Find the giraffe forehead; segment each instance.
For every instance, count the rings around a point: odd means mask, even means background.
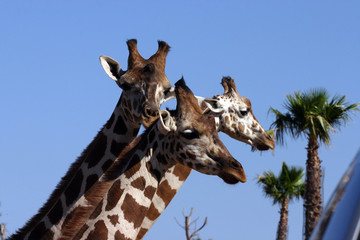
[[[195,129],[199,132],[204,132],[211,133],[215,132],[215,120],[213,116],[211,115],[199,115],[201,116],[197,116],[192,119],[181,119],[181,121],[178,121],[178,134],[188,129]]]
[[[242,101],[240,101],[236,99],[226,98],[224,98],[220,100],[218,104],[219,105],[225,110],[230,112],[234,112],[231,110],[238,110],[247,109],[249,108],[247,104]]]
[[[163,85],[166,88],[170,88],[171,84],[162,68],[162,66],[155,61],[151,60],[144,60],[142,61],[138,61],[133,65],[132,65],[131,69],[128,69],[121,77],[122,80],[133,84],[140,83],[146,83],[153,82],[161,86]],[[146,86],[144,85],[138,85],[141,86]],[[147,67],[150,66],[151,64],[151,67]]]

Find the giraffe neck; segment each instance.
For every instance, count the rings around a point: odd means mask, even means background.
[[[122,150],[136,137],[140,127],[140,123],[138,124],[130,122],[127,118],[129,111],[124,110],[122,106],[123,97],[121,96],[117,105],[110,118],[94,139],[87,147],[80,156],[71,166],[66,174],[62,179],[47,201],[37,214],[28,221],[24,227],[20,229],[17,233],[10,237],[10,239],[40,239],[44,236],[44,239],[52,239],[58,235],[64,220],[69,218],[73,209],[82,204],[81,197],[98,179],[111,164]]]
[[[187,178],[190,174],[192,169],[184,165],[180,164],[176,164],[168,170],[160,180],[159,187],[154,195],[148,212],[147,213],[142,225],[138,232],[136,239],[139,240],[143,238],[159,217],[168,205],[179,190]],[[220,121],[219,117],[215,116],[214,118],[217,131],[220,131]],[[203,98],[198,96],[199,104],[203,110],[207,107],[201,104]],[[164,187],[166,184],[166,188]]]
[[[91,213],[82,227],[77,233],[73,239],[77,239],[90,240],[95,239],[99,240],[112,239],[135,239],[143,223],[145,217],[149,210],[154,195],[158,187],[164,187],[169,184],[164,180],[159,186],[159,182],[163,177],[169,168],[166,154],[160,146],[161,142],[149,140],[158,139],[147,132],[142,135],[140,140],[135,146],[131,146],[129,154],[126,149],[108,171],[104,175],[91,191],[93,195],[87,197],[93,201],[94,195],[102,197],[94,201],[99,203],[88,213]],[[116,172],[116,176],[112,175]]]

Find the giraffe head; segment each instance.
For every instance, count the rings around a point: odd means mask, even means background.
[[[274,149],[274,141],[271,136],[267,133],[257,120],[253,114],[250,100],[245,97],[241,97],[236,88],[234,80],[229,77],[224,77],[221,83],[224,88],[224,95],[217,95],[210,99],[203,99],[201,104],[205,104],[207,108],[205,111],[210,113],[218,117],[219,121],[217,122],[219,131],[221,131],[238,140],[248,144],[260,150]]]
[[[166,101],[174,97],[173,88],[172,90],[170,82],[165,74],[165,69],[166,57],[171,47],[164,41],[158,41],[158,51],[148,59],[144,59],[139,53],[137,47],[137,40],[133,39],[127,41],[128,51],[129,49],[128,68],[126,71],[122,70],[119,63],[115,60],[106,56],[100,56],[100,61],[103,68],[109,77],[113,79],[123,91],[121,104],[129,120],[135,123],[141,122],[146,127],[150,126],[153,121],[158,118],[158,112],[161,104]]]
[[[241,164],[233,158],[219,138],[215,124],[214,116],[210,115],[204,114],[191,90],[186,86],[185,81],[182,79],[175,84],[175,90],[177,102],[177,106],[172,118],[168,111],[162,111],[158,123],[158,129],[164,136],[164,141],[169,143],[169,159],[173,159],[178,162],[202,173],[210,175],[217,175],[223,179],[226,183],[233,184],[246,181],[246,177]]]

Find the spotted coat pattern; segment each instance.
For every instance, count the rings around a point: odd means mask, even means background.
[[[264,129],[255,117],[252,111],[250,100],[245,97],[241,97],[236,88],[234,80],[229,77],[224,77],[221,82],[225,90],[223,95],[217,95],[210,99],[198,97],[199,104],[204,112],[207,114],[214,115],[216,124],[217,131],[221,131],[236,139],[252,146],[260,150],[274,149],[274,141]],[[168,170],[161,180],[160,185],[164,182],[168,183],[166,189],[160,186],[155,194],[149,211],[145,218],[137,237],[137,239],[142,239],[168,205],[177,192],[180,188],[191,172],[192,169],[180,164],[177,164]]]
[[[145,216],[151,217],[153,197],[156,191],[159,197],[166,198],[169,192],[174,195],[177,191],[172,189],[171,183],[163,177],[172,171],[172,177],[177,178],[179,182],[185,180],[182,172],[173,171],[172,168],[175,164],[179,164],[187,168],[191,168],[203,173],[220,176],[225,182],[234,183],[247,181],[242,167],[229,153],[218,137],[213,116],[204,115],[191,91],[186,87],[185,83],[180,81],[176,86],[177,102],[178,106],[174,117],[163,111],[159,120],[130,146],[122,152],[119,157],[90,192],[95,193],[87,198],[92,201],[98,196],[102,196],[97,199],[98,204],[79,232],[75,235],[74,239],[90,240],[95,239],[135,239],[141,229]]]

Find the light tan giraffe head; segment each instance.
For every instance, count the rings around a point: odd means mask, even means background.
[[[170,155],[169,159],[173,159],[178,162],[202,173],[212,175],[217,175],[223,179],[226,183],[233,184],[246,181],[246,176],[241,164],[233,158],[219,138],[215,125],[214,116],[205,114],[203,112],[199,106],[197,100],[190,89],[186,86],[185,81],[182,79],[175,84],[175,90],[177,102],[174,118],[162,113],[158,122],[160,132],[162,132],[169,143]]]
[[[274,149],[274,141],[271,136],[267,133],[255,117],[253,113],[250,100],[245,97],[241,97],[236,88],[234,80],[229,77],[224,77],[221,83],[224,88],[224,95],[216,95],[212,98],[202,99],[201,104],[206,104],[202,106],[205,111],[217,117],[218,130],[227,134],[233,138],[248,144],[260,150]]]
[[[137,47],[137,40],[132,39],[127,41],[128,51],[129,49],[128,68],[126,71],[122,70],[119,63],[115,60],[106,56],[100,56],[100,60],[101,64],[108,76],[114,80],[123,91],[121,104],[129,120],[135,123],[141,122],[146,127],[150,126],[153,121],[157,119],[159,109],[162,103],[174,97],[173,90],[170,82],[165,74],[165,69],[166,57],[171,47],[164,41],[158,41],[158,51],[148,59],[144,59],[139,53]]]

